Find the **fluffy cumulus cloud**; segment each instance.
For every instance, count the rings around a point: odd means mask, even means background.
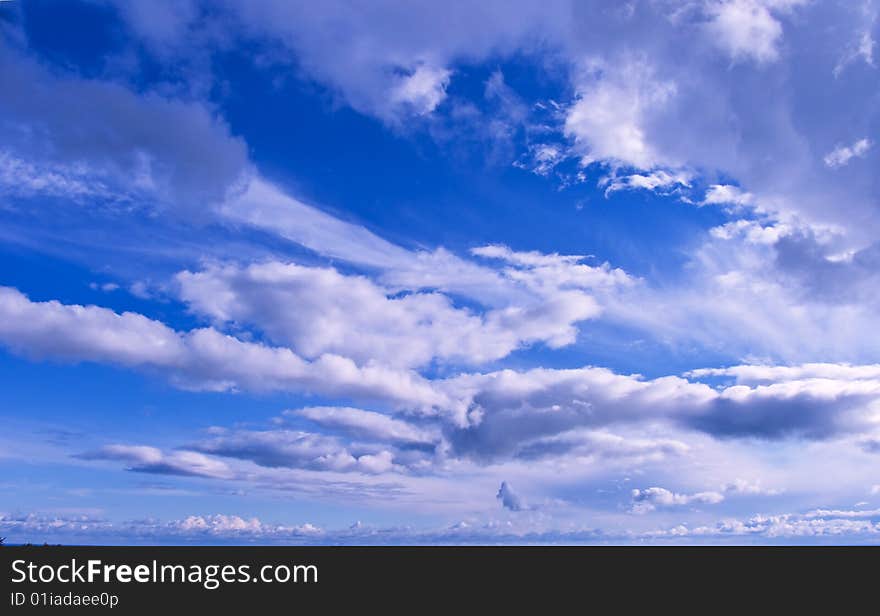
[[[78,457],[88,460],[113,460],[122,461],[130,465],[129,470],[152,473],[189,475],[219,478],[230,477],[229,467],[223,462],[192,451],[178,451],[166,453],[157,448],[149,446],[127,445],[107,445],[95,451],[82,454]]]
[[[485,454],[515,454],[534,439],[581,427],[599,427],[656,421],[669,421],[719,437],[748,436],[779,438],[795,435],[820,438],[872,429],[877,422],[879,383],[876,379],[854,379],[806,378],[755,386],[737,385],[716,389],[702,383],[671,376],[648,380],[635,376],[620,375],[603,368],[585,368],[574,370],[537,369],[522,373],[512,371],[460,377],[447,382],[446,386],[467,401],[468,415],[452,418],[464,427],[453,436],[463,449],[472,448]]]
[[[345,394],[375,396],[381,398],[407,400],[408,405],[425,394],[424,401],[430,405],[437,393],[425,380],[413,373],[375,365],[360,367],[348,358],[326,353],[310,363],[288,349],[243,341],[209,328],[178,332],[161,323],[133,313],[118,313],[96,306],[65,305],[55,301],[34,303],[16,289],[4,288],[0,290],[0,320],[4,325],[0,331],[0,339],[6,346],[32,356],[81,361],[105,362],[164,371],[180,385],[189,388],[222,391],[240,389],[311,391],[341,395]]]
[[[454,306],[448,297],[439,293],[416,292],[402,295],[360,276],[346,276],[331,268],[310,268],[291,263],[270,262],[242,267],[233,266],[215,267],[199,272],[181,272],[177,277],[181,297],[198,313],[222,323],[241,323],[262,328],[277,342],[288,344],[307,357],[316,357],[328,352],[350,357],[362,363],[374,359],[390,365],[419,366],[435,359],[460,363],[479,363],[503,357],[523,345],[542,341],[556,348],[572,343],[576,336],[575,323],[599,315],[599,306],[590,296],[575,290],[538,294],[524,306],[514,305],[488,311],[481,315]],[[581,266],[580,273],[575,265],[572,274],[582,273],[582,287],[591,283],[590,273],[599,285],[607,271]]]
[[[663,80],[657,76],[645,58],[626,58],[616,65],[588,65],[577,99],[568,112],[565,123],[565,131],[583,151],[582,162],[607,161],[644,168],[671,161],[650,141],[645,124],[674,97],[676,90],[674,82]]]

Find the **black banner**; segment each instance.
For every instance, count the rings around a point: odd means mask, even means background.
[[[533,607],[541,614],[567,606],[572,610],[601,613],[703,606],[707,612],[723,607],[756,608],[772,602],[790,608],[796,604],[825,605],[836,610],[860,596],[873,598],[880,551],[875,548],[735,547],[166,547],[3,547],[0,552],[3,561],[1,614],[102,613],[132,614],[221,613],[295,613],[300,610],[383,610],[421,612],[440,608],[468,614],[486,602],[498,609]],[[614,611],[598,607],[616,605]]]

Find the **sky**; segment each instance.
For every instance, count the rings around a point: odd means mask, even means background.
[[[880,187],[880,116],[876,2],[804,0],[377,2],[13,0],[0,2],[0,536],[12,543],[180,544],[877,543],[880,535]]]

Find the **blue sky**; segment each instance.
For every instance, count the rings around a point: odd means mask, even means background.
[[[0,2],[0,441],[0,533],[10,541],[112,543],[870,543],[880,536],[880,337],[877,148],[876,4],[787,0],[439,3],[133,2]]]

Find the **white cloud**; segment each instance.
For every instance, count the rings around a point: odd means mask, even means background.
[[[724,494],[710,491],[691,494],[676,493],[661,487],[651,487],[644,489],[633,489],[631,494],[633,503],[632,508],[632,513],[646,513],[652,511],[658,507],[670,507],[697,504],[718,504],[724,500]]]
[[[624,461],[631,464],[637,464],[660,461],[668,458],[686,455],[690,449],[685,443],[671,438],[650,438],[623,436],[605,431],[578,428],[551,435],[530,439],[525,439],[516,451],[516,457],[528,460],[555,458],[573,461],[592,461],[601,460],[606,464],[616,461]]]
[[[476,300],[485,305],[500,306],[529,299],[529,295],[514,281],[506,280],[494,270],[461,258],[440,247],[432,251],[410,251],[387,241],[362,226],[339,219],[289,196],[278,187],[256,176],[243,183],[217,211],[228,223],[245,224],[278,234],[323,256],[379,271],[378,282],[396,291],[428,289],[462,295]]]
[[[425,115],[430,113],[442,102],[446,95],[446,90],[452,73],[447,69],[420,65],[410,74],[401,76],[398,82],[392,89],[390,98],[393,103],[407,107],[418,115]]]
[[[373,115],[390,124],[399,124],[413,114],[431,112],[442,99],[449,74],[448,67],[463,59],[483,58],[493,54],[510,52],[530,43],[535,36],[552,29],[570,15],[569,3],[552,0],[541,5],[490,3],[478,6],[425,3],[347,7],[297,5],[281,0],[268,0],[256,3],[223,2],[227,18],[232,17],[240,29],[276,44],[288,59],[295,59],[311,77],[324,85],[346,103],[359,111]]]
[[[504,357],[519,347],[539,342],[558,347],[573,342],[576,335],[575,323],[598,315],[599,307],[591,297],[576,291],[543,294],[522,305],[514,304],[480,314],[455,307],[449,298],[439,293],[411,293],[399,296],[362,276],[345,276],[331,268],[306,267],[290,263],[268,262],[242,267],[231,265],[211,267],[196,273],[185,271],[176,276],[182,298],[196,312],[221,323],[230,322],[254,326],[269,334],[276,342],[289,345],[305,357],[314,358],[326,353],[340,354],[362,363],[375,361],[394,366],[422,366],[435,359],[463,364],[476,364]],[[597,269],[597,278],[606,272]],[[593,268],[582,266],[584,272]]]
[[[361,226],[341,220],[290,196],[278,187],[255,175],[242,183],[218,209],[220,214],[231,222],[247,224],[265,230],[270,230],[283,237],[324,255],[374,267],[388,267],[405,262],[410,258],[408,251],[383,239]]]
[[[597,427],[667,421],[721,438],[757,436],[768,439],[792,437],[827,438],[870,430],[876,426],[880,411],[880,380],[861,380],[808,378],[751,387],[740,385],[714,389],[704,384],[673,377],[646,380],[635,375],[623,376],[601,368],[584,368],[575,370],[536,369],[524,372],[504,371],[481,375],[463,375],[444,382],[444,390],[464,402],[457,408],[469,408],[467,415],[451,415],[450,420],[462,430],[449,436],[462,452],[472,451],[484,456],[513,456],[527,448],[536,439],[560,434],[578,427]]]
[[[753,496],[773,496],[781,494],[781,490],[770,488],[764,488],[760,482],[752,482],[742,479],[736,479],[724,486],[723,492],[726,494],[731,494]]]
[[[877,511],[837,511],[827,510],[810,512],[805,514],[789,513],[770,515],[756,515],[745,520],[733,519],[725,519],[712,526],[697,526],[693,528],[682,526],[673,531],[644,533],[647,536],[676,535],[683,538],[759,537],[770,540],[785,538],[795,538],[848,537],[852,539],[880,534],[880,524]]]
[[[353,443],[346,446],[335,437],[301,431],[282,429],[260,431],[252,430],[228,430],[214,427],[209,438],[192,446],[200,452],[223,457],[250,460],[261,466],[270,467],[304,468],[322,471],[384,473],[392,470],[394,453],[377,446]]]
[[[827,154],[823,159],[826,166],[833,169],[845,166],[854,158],[859,158],[864,157],[873,144],[868,138],[863,138],[848,146],[839,146]]]
[[[342,222],[305,205],[293,203],[285,196],[278,204],[278,216],[265,214],[265,219],[278,227],[291,206],[291,232],[281,232],[329,256],[382,269],[376,283],[390,293],[423,289],[463,295],[482,304],[530,315],[529,321],[504,322],[503,328],[517,332],[512,339],[546,341],[553,347],[570,343],[578,331],[571,324],[586,314],[646,331],[652,337],[674,346],[696,342],[705,348],[718,345],[716,332],[720,329],[731,333],[726,348],[732,357],[756,354],[792,362],[817,357],[862,361],[880,341],[864,334],[878,317],[869,304],[818,304],[814,294],[849,293],[870,296],[873,282],[870,249],[834,266],[840,271],[830,270],[837,239],[814,226],[806,226],[795,219],[738,220],[711,229],[710,238],[691,258],[687,283],[664,289],[639,281],[605,264],[593,268],[568,256],[538,255],[493,245],[472,250],[479,257],[505,260],[509,265],[501,271],[454,256],[441,248],[433,252],[411,252],[390,244],[361,227]],[[761,213],[754,195],[732,185],[711,185],[702,203],[744,206]],[[494,350],[488,348],[482,357],[500,356],[509,345],[501,344]],[[664,306],[662,310],[647,312],[636,308],[643,305]],[[253,213],[262,201],[262,197],[245,208]],[[706,302],[705,297],[725,297],[724,302]],[[308,221],[321,219],[317,234]],[[426,358],[426,347],[412,346]],[[587,306],[593,300],[601,314]]]
[[[859,58],[872,58],[872,15],[865,9],[788,0],[704,0],[686,3],[650,2],[629,10],[613,10],[600,0],[494,3],[479,8],[428,3],[340,10],[336,7],[302,7],[275,0],[256,3],[225,3],[215,17],[186,8],[170,12],[165,4],[150,10],[123,11],[135,34],[139,34],[162,62],[180,63],[239,37],[258,40],[275,50],[271,59],[284,70],[293,65],[353,108],[396,126],[417,118],[412,105],[398,102],[407,96],[438,115],[444,72],[450,67],[479,65],[488,59],[538,56],[538,64],[549,59],[564,67],[583,67],[560,78],[583,99],[571,106],[567,120],[548,122],[548,130],[565,129],[586,161],[599,160],[632,164],[643,169],[680,164],[737,179],[756,195],[778,197],[772,207],[796,212],[806,220],[837,223],[847,227],[857,241],[874,236],[872,183],[833,181],[816,172],[814,151],[825,146],[826,134],[850,129],[848,117],[869,117],[872,103],[864,84],[849,83],[845,74],[822,88],[840,88],[840,113],[815,113],[815,80],[834,76],[821,59],[837,56],[846,48]],[[536,150],[542,160],[523,162],[547,173],[558,152],[568,153],[568,144],[542,138]],[[488,130],[508,124],[502,117],[480,113]],[[714,45],[735,61],[734,67],[705,52]],[[197,25],[219,37],[193,36]],[[596,31],[596,20],[607,20],[608,28]],[[852,223],[872,217],[871,225]],[[239,175],[222,175],[224,183]],[[783,41],[791,53],[781,54]],[[844,205],[828,209],[828,201]]]
[[[420,444],[430,444],[438,441],[438,435],[402,420],[390,417],[382,413],[347,407],[309,407],[300,409],[285,411],[284,415],[291,417],[302,417],[327,428],[341,430],[350,436],[362,439],[374,439],[385,442],[394,442]]]
[[[652,144],[646,123],[649,116],[670,102],[677,91],[674,82],[658,79],[645,58],[631,57],[617,64],[590,66],[578,87],[578,98],[566,113],[565,130],[581,151],[583,164],[605,161],[647,169],[669,162]]]
[[[556,169],[557,165],[567,158],[567,152],[559,145],[543,143],[529,146],[527,153],[513,163],[516,167],[528,170],[540,176],[547,177]]]
[[[19,351],[42,356],[95,361],[166,370],[181,384],[197,387],[311,391],[346,397],[387,400],[403,408],[445,418],[461,431],[450,435],[455,446],[482,456],[511,455],[531,440],[579,428],[665,419],[720,436],[761,435],[772,439],[796,434],[818,439],[868,428],[876,414],[880,382],[872,378],[852,379],[851,368],[837,368],[837,378],[819,375],[816,367],[803,367],[801,377],[755,386],[737,385],[719,390],[672,376],[647,380],[602,369],[505,371],[483,374],[466,374],[440,381],[429,381],[413,373],[370,364],[360,367],[347,358],[325,353],[310,363],[287,349],[245,342],[206,328],[181,334],[157,322],[132,313],[117,314],[104,308],[33,302],[13,289],[3,289],[0,298],[0,340]],[[859,370],[871,374],[868,366]]]
[[[708,33],[712,41],[735,60],[744,58],[760,62],[771,62],[777,60],[779,55],[779,44],[783,35],[783,26],[773,14],[773,10],[786,10],[799,3],[798,0],[713,0],[707,3],[706,10],[710,19],[707,25]]]
[[[710,186],[705,195],[701,205],[708,205],[712,204],[731,205],[747,207],[755,205],[755,198],[751,193],[747,192],[736,186],[716,184]]]
[[[167,474],[189,475],[223,479],[232,477],[232,472],[228,465],[222,461],[202,454],[198,452],[182,450],[166,453],[155,447],[138,445],[126,445],[117,444],[105,446],[98,450],[78,456],[88,460],[118,460],[130,464],[129,470]]]
[[[288,349],[242,341],[207,327],[183,333],[174,331],[163,324],[134,313],[118,313],[96,306],[65,305],[55,301],[34,303],[15,289],[0,288],[0,343],[27,355],[78,361],[95,361],[164,370],[178,385],[198,389],[231,390],[237,389],[298,391],[405,401],[409,405],[442,403],[443,398],[425,380],[413,373],[375,365],[359,366],[349,359],[331,354],[322,355],[309,363]]]
[[[682,171],[671,172],[662,170],[657,170],[650,173],[608,177],[603,181],[607,184],[605,192],[606,198],[616,191],[627,190],[635,190],[639,189],[664,193],[671,192],[680,188],[689,188],[692,177],[690,173]]]
[[[6,344],[29,355],[78,360],[105,361],[131,366],[150,364],[165,365],[175,364],[185,351],[185,343],[177,333],[163,324],[131,312],[119,314],[112,311],[94,306],[65,305],[55,301],[34,303],[15,289],[0,286],[0,339]]]
[[[880,312],[868,299],[880,289],[880,278],[876,273],[877,247],[869,246],[839,259],[839,235],[803,225],[793,218],[784,222],[764,218],[757,220],[737,220],[711,229],[705,241],[694,251],[684,269],[686,278],[669,283],[647,282],[622,288],[602,298],[603,319],[636,329],[671,349],[681,349],[692,343],[702,349],[712,349],[735,363],[745,357],[763,357],[766,363],[803,363],[817,360],[860,363],[872,361],[880,347],[880,337],[874,335]],[[639,306],[653,306],[649,312]]]
[[[740,365],[724,368],[692,370],[686,374],[697,378],[711,376],[725,376],[734,377],[737,383],[744,384],[759,384],[778,383],[808,379],[826,379],[848,381],[875,381],[880,380],[880,365],[859,365],[824,363],[809,363],[793,366],[753,365]]]
[[[571,255],[547,254],[534,251],[515,251],[504,245],[492,244],[471,249],[472,254],[479,257],[506,262],[510,266],[503,271],[505,277],[548,295],[566,289],[581,289],[596,292],[617,287],[627,287],[635,281],[622,269],[613,267],[606,262],[598,266],[592,266],[582,263],[590,257],[583,255]]]
[[[269,482],[283,471],[485,478],[491,472],[492,487],[479,491],[489,502],[499,477],[511,477],[531,495],[530,466],[603,467],[595,472],[631,465],[657,473],[657,462],[706,454],[690,445],[718,440],[820,438],[859,447],[877,430],[878,380],[875,366],[832,362],[874,360],[877,350],[876,251],[846,242],[824,242],[786,217],[738,220],[715,227],[686,269],[686,283],[637,280],[608,264],[587,266],[589,256],[517,251],[497,244],[473,249],[474,261],[442,249],[407,251],[355,223],[334,218],[274,187],[250,168],[240,142],[210,108],[107,83],[60,77],[32,63],[16,72],[0,60],[1,80],[28,84],[24,106],[0,95],[4,116],[18,126],[45,125],[52,137],[39,145],[59,156],[43,158],[16,140],[0,160],[0,181],[15,196],[125,194],[133,188],[161,200],[215,204],[228,224],[245,223],[347,263],[336,269],[279,262],[209,265],[182,274],[193,310],[216,326],[184,332],[138,314],[31,300],[11,289],[0,290],[0,341],[20,352],[40,357],[107,362],[168,374],[181,387],[288,391],[379,402],[389,415],[344,406],[303,409],[287,419],[313,422],[336,436],[294,430],[220,430],[197,446],[219,453],[114,445],[102,450],[134,470]],[[790,48],[795,62],[810,62],[811,35],[846,30],[837,21],[785,25],[783,54],[782,16],[795,3],[757,0],[702,3],[698,23],[709,28],[712,41],[693,36],[687,17],[652,19],[658,2],[634,9],[592,37],[583,37],[583,21],[593,25],[602,5],[422,9],[434,16],[411,27],[412,8],[334,14],[334,8],[303,9],[282,2],[239,7],[249,36],[266,31],[295,55],[298,69],[328,86],[341,100],[390,124],[446,112],[447,69],[521,50],[531,36],[571,66],[586,57],[598,58],[570,84],[578,97],[567,109],[565,128],[585,163],[600,161],[613,167],[608,190],[676,191],[692,181],[670,164],[743,183],[711,185],[702,203],[786,209],[839,219],[853,233],[873,238],[873,200],[856,190],[872,182],[833,183],[814,153],[826,151],[824,136],[842,133],[839,124],[871,110],[861,105],[857,84],[839,78],[839,98],[854,106],[811,122],[811,92],[821,90],[787,63]],[[431,380],[406,368],[434,369],[435,360],[468,366],[504,357],[528,343],[560,347],[576,341],[581,320],[603,317],[638,338],[633,345],[661,341],[667,351],[723,358],[718,363],[766,356],[792,365],[690,371],[686,377],[643,378],[595,368],[494,370],[486,374],[456,374],[447,364]],[[93,151],[72,130],[66,110],[42,119],[30,108],[52,108],[41,90],[65,89],[73,100],[100,101],[123,114],[101,124],[112,137]],[[154,43],[168,44],[189,30],[164,6],[154,14],[131,17]],[[547,140],[531,149],[535,171],[548,175],[571,150]],[[842,147],[825,158],[833,168],[865,155],[871,144]],[[717,494],[767,494],[756,483],[733,481]],[[737,62],[726,67],[700,45],[717,44]],[[827,52],[839,40],[816,37],[816,56],[838,57]],[[496,77],[486,86],[486,98],[508,96]],[[872,59],[873,39],[860,40],[860,58]],[[570,36],[541,13],[559,13]],[[296,484],[305,474],[286,473],[277,483]],[[823,523],[856,518],[832,510]],[[348,273],[348,265],[370,269],[371,278]],[[656,494],[675,503],[696,494]],[[698,383],[725,376],[736,386]],[[197,149],[178,151],[180,133]],[[272,342],[248,342],[256,330]]]
[[[710,229],[712,237],[724,240],[729,240],[741,238],[750,244],[772,245],[777,243],[781,237],[791,234],[793,230],[787,225],[781,223],[764,225],[757,221],[741,219]]]
[[[310,545],[427,544],[478,544],[508,542],[535,544],[632,543],[643,544],[647,541],[717,541],[729,538],[772,543],[785,539],[829,539],[855,541],[880,536],[880,516],[876,510],[822,510],[805,513],[757,514],[745,519],[725,518],[713,524],[679,525],[660,530],[628,531],[597,528],[544,528],[514,519],[464,522],[449,526],[421,528],[405,527],[378,527],[357,523],[348,528],[324,529],[308,523],[290,525],[269,523],[258,518],[227,514],[196,514],[166,521],[151,519],[115,521],[87,515],[39,513],[18,514],[0,513],[0,531],[17,540],[29,540],[37,543],[87,537],[94,541],[146,539],[153,543],[174,543],[183,541],[233,541],[248,540]]]
[[[87,198],[104,199],[123,196],[116,194],[103,183],[95,180],[95,173],[84,165],[43,164],[33,161],[24,160],[8,151],[0,150],[0,193],[20,197],[46,196],[55,197],[62,197],[82,204]]]

